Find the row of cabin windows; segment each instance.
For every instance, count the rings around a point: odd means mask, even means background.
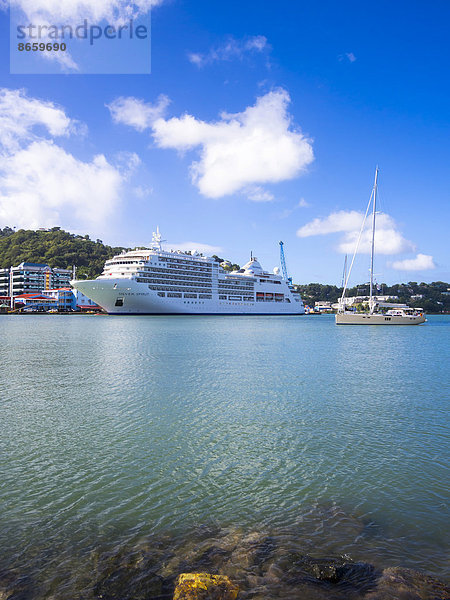
[[[182,293],[168,292],[167,295],[168,298],[182,298]],[[212,299],[212,296],[207,294],[199,294],[198,298],[203,299]]]
[[[165,273],[150,273],[143,271],[139,271],[138,275],[152,279],[157,278],[162,278],[166,280],[181,280],[198,281],[202,281],[211,283],[212,279],[210,277],[202,276],[195,276],[191,273],[184,274],[182,273],[173,274]]]
[[[190,273],[194,272],[199,273],[206,273],[211,274],[213,269],[205,267],[193,267],[182,265],[178,266],[166,265],[159,265],[154,267],[146,266],[143,269],[156,272],[179,272],[184,270]]]
[[[168,281],[156,279],[142,278],[137,278],[136,281],[140,283],[149,283],[155,285],[162,285],[166,287],[177,286],[183,286],[192,288],[194,287],[205,288],[209,290],[212,288],[211,283],[193,282],[182,280],[172,283]]]
[[[206,263],[203,261],[201,261],[185,260],[166,257],[159,257],[159,261],[167,263],[169,265],[177,266],[179,264],[186,265],[190,265],[200,267],[211,267],[211,263]]]
[[[219,300],[236,300],[253,301],[255,297],[251,296],[245,296],[243,297],[239,296],[235,296],[219,295]],[[194,299],[198,298],[205,299],[212,299],[212,294],[207,294],[197,293],[199,294],[191,293],[183,293],[183,298],[187,298]],[[157,294],[160,297],[166,297],[166,293],[166,292],[162,291],[158,291]],[[170,293],[167,293],[167,297],[182,297],[178,294],[174,296],[170,296]]]
[[[180,287],[170,287],[166,285],[148,285],[148,289],[156,291],[172,291],[176,292],[199,293],[203,293],[206,291],[210,291],[212,290],[199,289],[194,286],[184,287],[178,286]]]
[[[159,273],[155,274],[143,272],[140,272],[139,275],[150,279],[161,278],[165,280],[173,280],[178,281],[182,280],[193,281],[201,281],[211,283],[211,278],[205,277],[192,277],[192,274],[182,275],[184,274],[176,274],[176,275],[164,273]]]
[[[165,268],[171,270],[177,270],[184,269],[192,271],[206,271],[211,273],[213,269],[212,269],[211,265],[205,264],[195,264],[193,265],[189,263],[183,263],[173,264],[169,262],[168,263],[158,264],[157,267]]]
[[[230,295],[231,296],[223,295],[219,295],[219,300],[228,300],[226,299],[232,300],[236,300],[241,301],[239,300],[250,301],[254,301],[254,297],[252,296],[243,296],[245,297]]]
[[[260,283],[280,284],[281,284],[281,281],[277,280],[263,279],[259,279]]]
[[[230,284],[229,282],[219,280],[218,285],[219,288],[235,289],[239,289],[243,288],[247,289],[252,290],[254,289],[254,285],[251,283],[243,282]]]
[[[219,286],[218,289],[219,293],[230,294],[240,294],[245,293],[249,294],[254,292],[254,288],[248,288],[240,286],[232,287],[225,287]]]
[[[243,279],[231,281],[227,279],[219,279],[218,281],[219,285],[232,287],[233,286],[241,286],[254,287],[254,280],[249,281],[245,279]]]

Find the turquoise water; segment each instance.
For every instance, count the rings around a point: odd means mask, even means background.
[[[307,551],[319,554],[345,554],[383,566],[402,565],[421,569],[432,575],[448,579],[448,473],[449,317],[429,316],[426,325],[413,327],[336,327],[333,317],[133,317],[0,315],[1,399],[0,566],[39,570],[41,581],[91,553],[93,549],[136,543],[144,536],[164,535],[179,539],[193,528],[204,524],[284,531],[296,527]]]

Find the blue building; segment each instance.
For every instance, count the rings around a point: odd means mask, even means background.
[[[0,269],[0,296],[15,296],[23,294],[38,294],[45,293],[51,289],[68,287],[73,274],[70,269],[52,268],[48,265],[28,262],[23,262],[16,267]]]

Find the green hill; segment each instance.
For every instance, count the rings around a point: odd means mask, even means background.
[[[90,239],[88,235],[83,236],[71,234],[57,227],[47,230],[38,231],[21,229],[15,232],[10,227],[0,228],[0,268],[7,268],[25,262],[45,263],[52,267],[71,268],[74,264],[77,268],[77,277],[84,278],[92,278],[97,276],[102,272],[105,261],[120,252],[125,248],[105,245],[98,239],[94,241]]]

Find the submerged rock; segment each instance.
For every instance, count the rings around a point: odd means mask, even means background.
[[[377,582],[376,589],[364,596],[364,600],[450,600],[450,588],[440,581],[412,569],[397,567],[385,568]]]
[[[157,552],[148,553],[142,548],[131,550],[123,548],[118,552],[106,553],[94,560],[97,574],[93,589],[94,597],[103,600],[145,600],[161,596],[163,592],[163,579],[157,571],[159,567]]]
[[[236,600],[239,589],[227,576],[204,573],[184,573],[179,575],[177,582],[173,600]]]
[[[235,566],[244,571],[250,571],[255,575],[262,575],[268,568],[267,564],[276,549],[276,544],[272,537],[263,533],[252,532],[241,539],[239,544],[234,550],[231,555],[230,563]]]
[[[104,600],[121,600],[124,598],[131,600],[147,600],[148,598],[157,597],[162,594],[163,586],[163,579],[156,574],[136,571],[125,567],[121,567],[114,572],[97,583],[94,589],[94,593],[96,597]]]
[[[333,583],[337,583],[341,578],[341,573],[340,571],[344,565],[336,560],[331,561],[326,559],[313,559],[309,557],[305,557],[301,564],[301,568],[317,580],[322,581],[327,581]]]
[[[380,574],[372,565],[362,562],[348,562],[342,559],[316,559],[309,557],[305,557],[302,562],[302,568],[319,581],[326,581],[332,583],[346,584],[360,587],[365,584],[369,585],[374,583]]]
[[[0,600],[32,600],[38,592],[36,584],[30,577],[21,574],[12,570],[0,572]]]

